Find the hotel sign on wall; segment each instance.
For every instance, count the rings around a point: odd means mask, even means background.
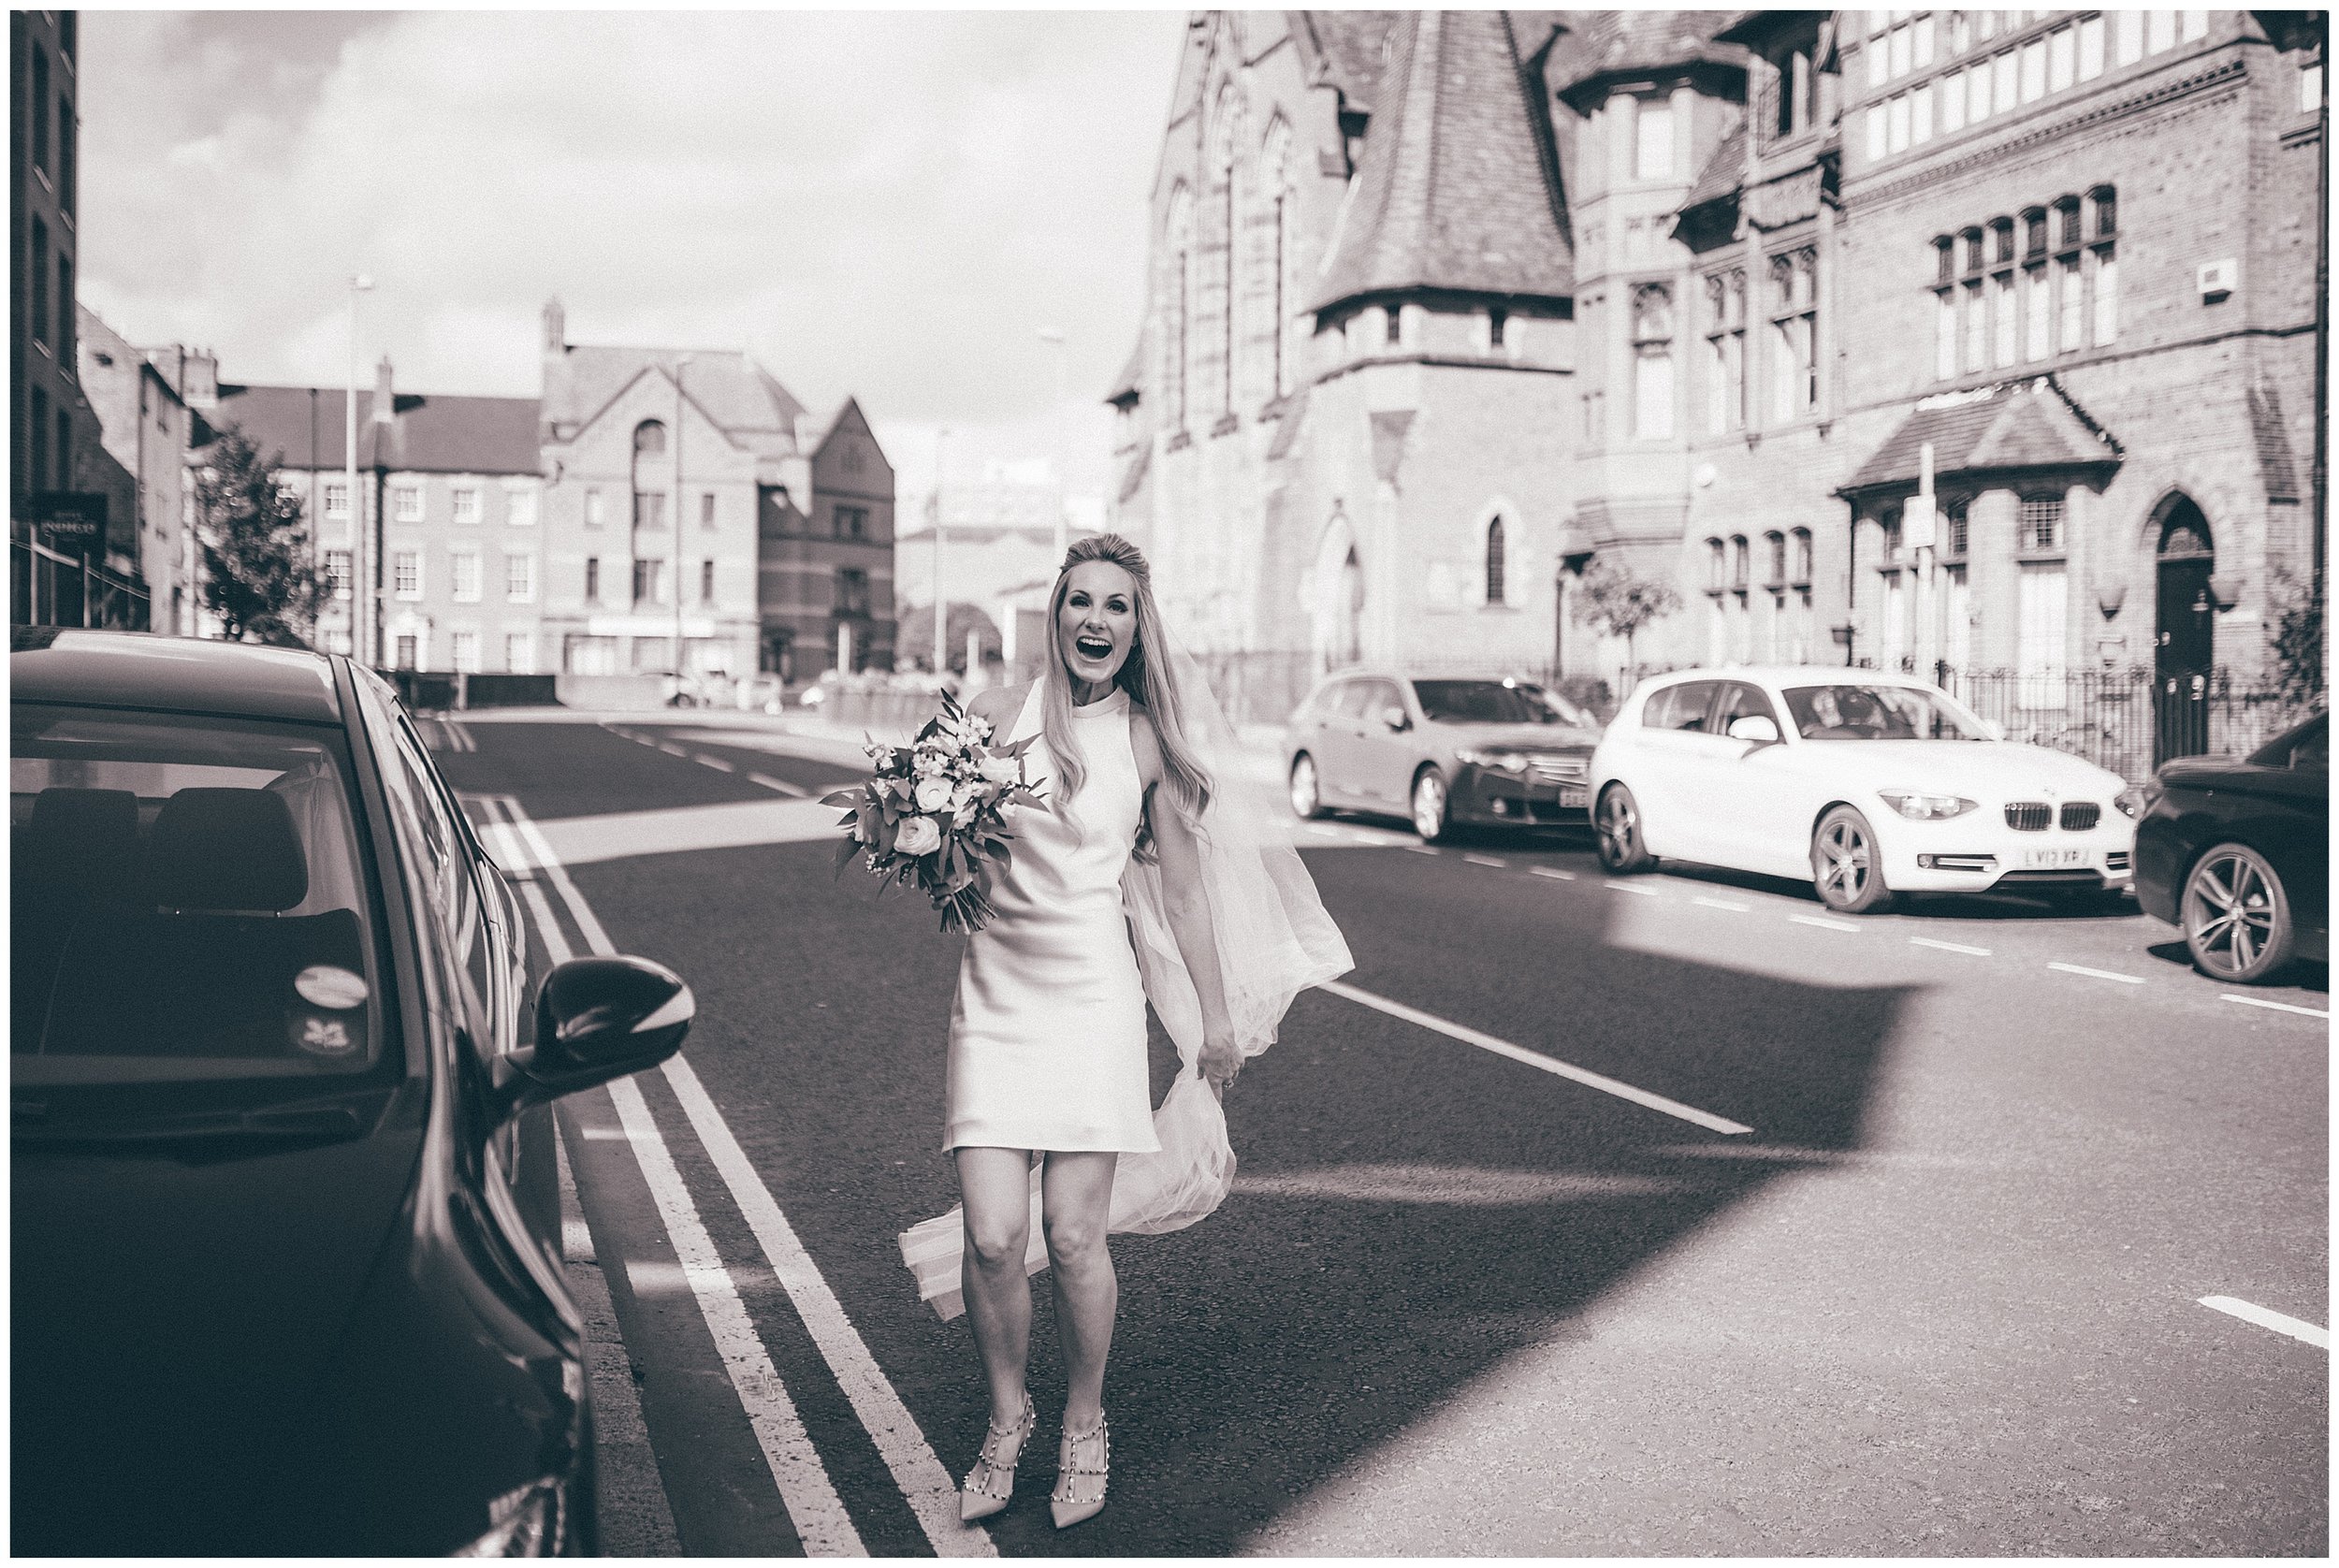
[[[36,523],[46,543],[56,548],[80,551],[97,548],[104,539],[108,516],[108,498],[102,493],[63,492],[34,492],[29,499],[32,519]]]

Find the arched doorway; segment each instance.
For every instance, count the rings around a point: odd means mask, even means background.
[[[1331,669],[1358,662],[1362,659],[1361,635],[1366,586],[1353,535],[1344,514],[1336,508],[1319,544],[1313,579],[1315,651],[1319,669]]]
[[[2216,609],[2210,583],[2216,566],[2211,530],[2198,504],[2180,494],[2164,505],[2157,539],[2155,652],[2157,760],[2200,754],[2208,748],[2207,694],[2215,661]]]

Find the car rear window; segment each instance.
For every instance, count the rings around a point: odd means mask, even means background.
[[[12,1077],[16,1084],[124,1084],[238,1079],[341,1078],[373,1069],[385,1053],[370,890],[352,823],[346,756],[339,733],[316,726],[21,704],[11,709]]]

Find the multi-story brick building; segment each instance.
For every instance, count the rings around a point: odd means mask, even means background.
[[[2281,12],[1202,13],[1190,30],[1164,140],[1143,344],[1109,399],[1123,411],[1117,522],[1155,541],[1170,612],[1200,646],[1232,653],[1543,665],[1615,678],[1626,650],[1573,622],[1581,568],[1600,559],[1676,584],[1685,604],[1635,639],[1639,661],[1846,660],[2047,676],[2089,667],[2260,670],[2274,606],[2317,555],[2318,186],[2323,160],[2320,29]],[[1940,526],[1929,551],[1902,524],[1928,483]]]
[[[209,443],[211,434],[200,413],[190,406],[165,367],[184,362],[166,357],[161,365],[129,342],[87,307],[78,307],[80,384],[94,414],[93,434],[131,480],[122,527],[133,535],[131,549],[152,601],[151,629],[182,634],[193,632],[198,602],[189,529],[190,452]]]
[[[319,620],[320,641],[340,651],[350,648],[360,520],[374,543],[377,645],[390,667],[498,673],[664,674],[681,670],[738,675],[788,663],[817,675],[846,641],[855,668],[891,661],[892,472],[854,402],[821,432],[787,390],[742,353],[572,345],[557,300],[544,312],[543,396],[524,399],[398,393],[386,358],[358,406],[357,495],[350,496],[343,464],[344,397],[340,388],[221,385],[209,422],[241,428],[302,498],[315,549],[335,588]]]

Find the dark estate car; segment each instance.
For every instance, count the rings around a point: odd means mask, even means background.
[[[2244,760],[2201,757],[2167,762],[2145,787],[2146,810],[2137,826],[2134,889],[2144,911],[2182,928],[2196,966],[2215,980],[2251,984],[2273,979],[2294,958],[2328,963],[2329,716],[2321,715],[2279,737]]]
[[[1458,825],[1524,825],[1588,820],[1585,789],[1589,760],[1598,738],[1598,723],[1537,685],[1516,680],[1436,678],[1370,670],[1346,670],[1325,679],[1293,715],[1289,727],[1291,803],[1302,819],[1341,808],[1408,816],[1423,840],[1435,843]]]
[[[554,968],[530,1010],[519,910],[385,683],[341,657],[136,634],[19,628],[12,651],[12,1550],[25,1555],[557,1555],[596,1546],[581,1320],[561,1276],[546,1106],[553,1097],[654,1065],[676,1050],[693,1014],[690,990],[661,966],[630,958],[584,958]]]

